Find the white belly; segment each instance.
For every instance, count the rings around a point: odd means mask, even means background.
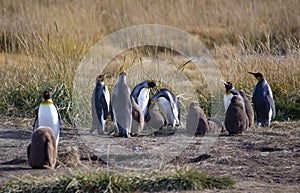
[[[138,102],[139,107],[140,107],[143,112],[144,116],[146,115],[147,111],[147,107],[149,99],[149,97],[150,89],[146,88],[143,88],[140,92],[140,93],[137,100]]]
[[[161,112],[165,119],[167,123],[167,125],[171,124],[173,126],[177,125],[176,124],[176,120],[173,113],[170,103],[167,99],[163,97],[159,97],[157,103],[159,107],[160,112]]]
[[[40,126],[44,126],[49,127],[53,130],[55,138],[56,138],[56,142],[58,145],[59,137],[59,130],[60,126],[59,117],[56,107],[52,104],[41,104],[39,108],[38,115],[38,125]]]
[[[231,102],[231,100],[233,96],[233,94],[229,93],[231,94],[224,94],[223,101],[224,99],[224,104],[225,110],[226,112]]]

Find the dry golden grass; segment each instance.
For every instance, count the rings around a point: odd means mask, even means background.
[[[274,91],[275,98],[282,117],[295,117],[296,111],[300,106],[299,79],[300,75],[299,62],[300,16],[299,18],[300,2],[291,0],[285,1],[280,0],[252,1],[234,0],[230,1],[214,0],[210,1],[184,0],[123,1],[113,0],[98,1],[94,0],[87,1],[69,0],[63,2],[55,0],[29,1],[0,1],[1,13],[0,32],[0,79],[3,83],[0,87],[1,92],[0,107],[2,113],[14,114],[18,113],[31,115],[33,110],[38,103],[42,92],[46,87],[54,87],[56,91],[55,98],[65,117],[70,120],[70,113],[72,84],[76,69],[81,59],[98,40],[119,29],[134,25],[151,23],[174,26],[192,34],[205,44],[213,54],[225,80],[235,82],[237,87],[245,89],[249,96],[255,83],[254,78],[247,74],[247,71],[260,71],[265,74]],[[191,79],[195,80],[199,77],[193,73],[193,67],[186,67],[185,72]],[[131,63],[135,56],[128,58],[127,62]],[[203,91],[205,85],[201,84],[199,91]],[[182,62],[174,61],[175,65]],[[204,98],[208,96],[203,94]]]

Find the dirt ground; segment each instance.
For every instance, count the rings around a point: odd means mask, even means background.
[[[160,166],[160,170],[171,170],[183,168],[196,168],[200,171],[217,176],[228,176],[236,181],[235,189],[225,191],[226,192],[300,192],[300,121],[294,121],[278,122],[274,121],[271,128],[251,128],[244,133],[238,136],[227,136],[226,133],[218,137],[213,145],[208,152],[201,153],[201,143],[191,143],[179,154],[175,156],[169,161]],[[31,119],[16,117],[11,117],[0,115],[0,183],[14,176],[18,177],[29,174],[34,175],[55,175],[77,171],[88,170],[107,170],[108,166],[105,162],[100,160],[98,155],[94,153],[92,149],[87,146],[82,139],[75,128],[63,127],[61,130],[58,154],[58,160],[57,167],[53,170],[35,170],[30,168],[27,162],[26,153],[26,145],[30,142],[33,120]],[[152,136],[150,137],[142,137],[129,139],[135,148],[146,148],[145,141],[149,140],[156,141],[158,136]],[[225,192],[222,190],[206,190],[206,192]],[[109,169],[114,170],[113,165]],[[144,145],[140,144],[142,140]]]

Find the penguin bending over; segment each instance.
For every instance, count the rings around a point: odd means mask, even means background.
[[[41,126],[34,130],[32,134],[32,139],[30,144],[28,145],[27,150],[27,156],[29,164],[32,168],[36,169],[40,169],[44,168],[48,169],[52,169],[55,167],[57,155],[57,151],[56,142],[53,131],[51,128]]]
[[[199,107],[199,103],[195,101],[192,101],[189,105],[188,113],[186,119],[186,128],[188,133],[197,136],[205,136],[206,132],[208,132],[209,128],[209,124],[206,116],[203,110]]]
[[[96,81],[95,89],[94,89],[92,97],[92,127],[90,131],[91,134],[96,129],[98,130],[98,134],[105,134],[105,129],[106,119],[108,118],[110,107],[110,94],[108,88],[105,83],[105,79],[108,75],[108,73],[105,74],[97,76]]]
[[[253,75],[258,81],[254,89],[253,93],[252,100],[256,114],[256,119],[258,127],[259,126],[270,126],[270,124],[271,118],[275,118],[276,114],[275,107],[275,103],[273,99],[273,96],[271,88],[268,83],[264,77],[262,73],[258,72],[259,73],[248,72],[248,73]]]
[[[114,87],[112,94],[112,107],[113,119],[115,124],[118,131],[118,137],[129,137],[129,133],[131,133],[132,117],[132,104],[130,96],[130,90],[126,82],[126,73],[122,72],[119,77]]]
[[[61,117],[58,108],[52,99],[52,94],[50,90],[46,90],[43,95],[43,100],[41,104],[39,106],[37,116],[34,123],[33,130],[36,130],[39,126],[49,127],[51,128],[54,134],[54,136],[56,140],[56,148],[58,145],[59,140],[59,136],[61,121]]]
[[[229,135],[233,135],[235,134],[242,133],[247,128],[248,124],[248,118],[246,112],[245,112],[243,103],[241,97],[236,94],[238,93],[233,92],[234,96],[232,97],[231,102],[226,112],[225,119],[225,127],[226,129],[229,133]]]
[[[179,102],[175,94],[169,90],[165,88],[162,88],[160,89],[149,99],[155,101],[158,105],[160,111],[164,117],[168,126],[172,126],[172,127],[181,125],[180,113],[180,109]]]
[[[148,79],[150,80],[146,80],[139,84],[135,86],[131,93],[131,95],[134,99],[135,101],[140,107],[143,112],[144,116],[146,116],[148,103],[149,100],[150,88],[156,88],[156,84],[155,81]]]
[[[137,104],[132,96],[131,96],[132,110],[132,121],[131,136],[135,136],[139,135],[142,131],[144,127],[144,115],[138,104]]]

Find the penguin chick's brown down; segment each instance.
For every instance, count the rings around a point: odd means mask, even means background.
[[[144,127],[144,116],[143,112],[139,106],[135,101],[133,97],[131,95],[132,109],[132,116],[131,135],[134,136],[139,135],[142,131]]]
[[[248,119],[248,127],[252,127],[254,124],[254,112],[250,102],[245,93],[243,90],[240,90],[239,92],[240,94],[243,98],[244,99],[245,111],[247,115]]]
[[[41,126],[33,132],[32,137],[31,143],[28,145],[27,150],[27,155],[29,163],[30,166],[35,169],[40,169],[44,168],[48,169],[52,169],[55,167],[57,155],[56,142],[55,138],[54,133],[51,128]]]
[[[235,134],[242,133],[242,131],[246,130],[248,123],[248,118],[243,106],[242,100],[239,96],[235,95],[234,95],[231,100],[231,102],[226,112],[225,119],[225,125],[226,129],[229,133],[229,135],[233,135]]]
[[[166,125],[166,122],[163,116],[159,111],[159,110],[154,109],[155,105],[154,101],[150,101],[148,106],[148,110],[145,117],[145,128],[148,130],[153,130],[162,129],[162,127]]]
[[[209,129],[207,118],[203,110],[199,107],[199,103],[195,101],[194,101],[190,103],[188,113],[186,120],[186,124],[187,132],[190,134],[197,136],[204,136]]]

